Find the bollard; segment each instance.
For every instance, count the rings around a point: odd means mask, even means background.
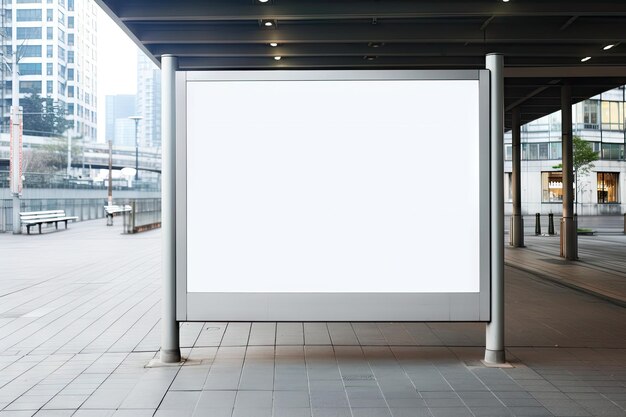
[[[536,217],[535,231],[535,235],[541,235],[541,230],[540,217],[540,213],[536,213],[535,217]]]
[[[548,233],[549,235],[553,235],[555,234],[554,227],[554,218],[553,213],[549,213],[548,218],[549,218]]]

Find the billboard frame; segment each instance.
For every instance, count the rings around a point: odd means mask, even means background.
[[[335,70],[301,71],[176,71],[176,320],[181,321],[353,321],[458,321],[487,322],[491,320],[491,249],[490,192],[490,76],[488,70],[357,70],[351,71]],[[187,293],[187,88],[189,83],[225,81],[308,81],[459,80],[477,80],[479,88],[479,166],[480,280],[478,293],[236,293]],[[251,317],[250,312],[239,314],[235,306],[242,303],[256,311]],[[294,312],[294,305],[306,304],[310,310]],[[354,306],[368,304],[368,314],[364,315]],[[407,303],[412,307],[407,312]],[[452,243],[455,236],[449,236]]]

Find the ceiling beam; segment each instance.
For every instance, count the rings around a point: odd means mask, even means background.
[[[245,2],[228,0],[206,1],[191,0],[165,1],[148,1],[110,0],[106,2],[123,21],[143,21],[147,20],[186,21],[204,20],[209,21],[255,20],[271,17],[282,20],[316,20],[369,19],[374,18],[387,19],[459,17],[510,17],[515,16],[534,17],[557,16],[561,17],[580,16],[626,16],[626,6],[624,2],[573,0],[565,2],[543,1],[522,1],[506,3],[493,0],[451,1],[421,1],[417,2],[393,0],[381,2],[377,1],[346,2],[332,1],[298,1],[267,3],[262,3],[251,0]]]

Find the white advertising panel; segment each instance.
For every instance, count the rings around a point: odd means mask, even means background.
[[[178,316],[185,320],[308,320],[345,321],[488,320],[488,188],[488,158],[485,99],[489,93],[481,71],[431,72],[427,71],[341,72],[179,73],[177,88],[179,101],[178,132]]]

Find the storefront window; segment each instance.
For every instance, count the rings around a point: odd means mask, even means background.
[[[563,179],[562,172],[542,172],[542,202],[546,203],[557,202],[563,202]]]
[[[597,172],[597,197],[598,203],[618,203],[618,173],[607,173]]]

